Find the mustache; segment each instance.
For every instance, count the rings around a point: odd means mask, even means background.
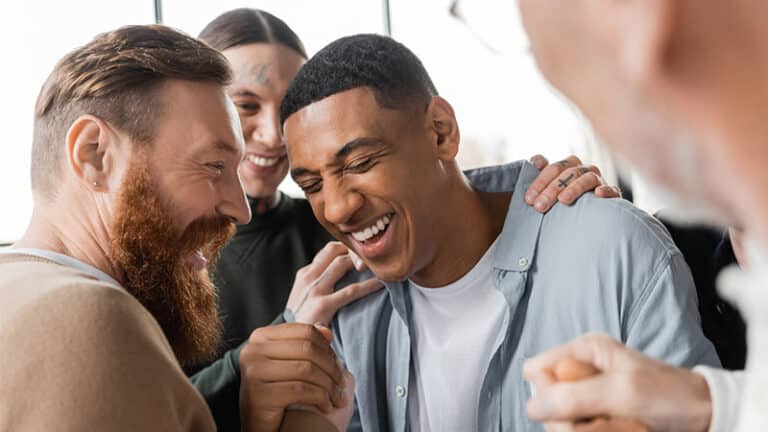
[[[213,260],[217,254],[219,249],[229,241],[234,234],[236,229],[234,224],[229,218],[218,216],[214,217],[206,217],[195,220],[183,232],[179,241],[179,251],[193,251],[200,250],[209,261]]]

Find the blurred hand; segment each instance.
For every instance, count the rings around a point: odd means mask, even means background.
[[[525,196],[525,201],[541,213],[547,212],[558,201],[567,205],[573,204],[578,198],[588,192],[594,191],[597,197],[610,198],[621,197],[620,190],[616,187],[606,185],[599,169],[595,165],[584,166],[579,158],[575,156],[570,156],[566,159],[550,165],[547,159],[540,155],[536,155],[531,158],[531,163],[541,171],[539,175],[530,186]]]
[[[536,389],[535,395],[528,401],[527,409],[529,418],[551,424],[550,430],[563,431],[638,430],[617,428],[637,426],[619,419],[636,420],[655,431],[690,431],[703,432],[708,429],[712,410],[709,389],[703,377],[688,370],[669,366],[631,350],[606,335],[590,334],[581,337],[566,345],[555,348],[527,361],[524,366],[524,376]],[[572,382],[558,382],[554,371],[558,364],[565,359],[571,359],[591,365],[600,373]],[[583,419],[597,419],[591,423],[584,423]]]
[[[338,310],[350,303],[382,288],[382,284],[374,278],[349,285],[335,292],[335,284],[348,272],[354,268],[359,271],[364,270],[364,265],[360,259],[339,242],[329,242],[325,247],[321,249],[310,264],[302,268],[297,272],[295,281],[288,300],[287,306],[293,313],[297,322],[312,324],[317,323],[328,325]]]
[[[276,431],[280,427],[286,408],[295,404],[310,406],[322,413],[327,414],[351,404],[351,399],[345,399],[344,390],[347,384],[339,362],[329,343],[329,336],[314,326],[305,324],[292,323],[255,329],[239,357],[241,375],[240,408],[242,429],[249,431]]]
[[[646,427],[635,421],[620,419],[595,418],[597,419],[585,420],[573,422],[550,422],[544,424],[546,432],[649,432]],[[554,367],[553,376],[555,382],[571,382],[585,379],[601,372],[590,364],[577,361],[571,358],[566,358],[557,362]]]

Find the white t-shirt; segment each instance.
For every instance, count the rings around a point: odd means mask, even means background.
[[[432,432],[447,431],[477,431],[478,405],[482,381],[495,348],[504,334],[507,306],[502,293],[494,287],[492,282],[494,253],[498,238],[473,268],[459,280],[446,286],[437,288],[424,288],[410,281],[410,294],[412,305],[412,367],[409,386],[408,411],[408,421],[412,431]]]

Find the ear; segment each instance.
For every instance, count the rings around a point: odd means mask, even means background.
[[[669,51],[673,42],[675,22],[679,17],[677,0],[615,0],[613,6],[617,12],[614,16],[617,25],[613,34],[618,36],[619,41],[618,52],[620,63],[621,71],[630,82],[642,85],[660,74],[663,70],[666,55]]]
[[[439,96],[434,96],[427,107],[426,118],[428,123],[428,127],[434,132],[435,142],[438,157],[445,161],[454,160],[458,152],[460,139],[460,134],[454,111],[452,107],[446,100]]]
[[[67,132],[66,141],[67,157],[69,167],[85,188],[95,192],[103,192],[109,189],[109,178],[114,168],[114,154],[116,150],[118,138],[113,129],[103,120],[91,115],[82,115],[75,120]]]

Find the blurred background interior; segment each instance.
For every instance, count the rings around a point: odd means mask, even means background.
[[[27,0],[2,3],[4,22],[0,29],[0,38],[4,60],[0,73],[3,144],[0,148],[0,193],[4,202],[0,217],[0,245],[12,242],[22,234],[30,217],[32,202],[28,175],[34,103],[40,87],[57,60],[71,49],[88,41],[96,34],[123,25],[159,22],[196,36],[206,23],[223,12],[239,7],[259,8],[275,14],[293,28],[304,42],[310,56],[328,43],[342,36],[358,33],[378,33],[391,35],[412,49],[422,60],[441,94],[453,104],[460,123],[463,143],[459,156],[463,168],[502,163],[542,154],[552,161],[573,154],[598,165],[609,183],[618,184],[615,166],[611,157],[604,152],[576,111],[542,79],[536,69],[518,19],[500,25],[489,25],[498,17],[517,16],[516,3],[487,0],[464,0],[458,4],[451,0],[215,0],[71,0],[63,1]],[[650,213],[658,209],[643,197],[642,188],[635,184],[634,201]],[[289,177],[280,188],[293,196],[301,193]],[[502,29],[503,34],[488,34],[487,28]]]

